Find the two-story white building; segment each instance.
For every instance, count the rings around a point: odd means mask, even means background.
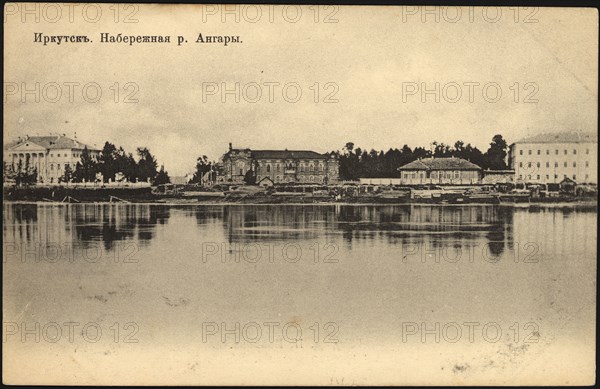
[[[578,183],[590,183],[597,184],[598,154],[598,133],[573,132],[556,133],[536,135],[522,139],[510,145],[509,156],[509,165],[515,172],[515,183],[559,183],[565,178],[571,179]]]
[[[96,147],[83,144],[76,139],[69,138],[64,134],[58,134],[46,136],[26,136],[4,146],[4,152],[3,161],[16,172],[20,166],[22,170],[28,165],[30,169],[36,169],[38,176],[38,182],[47,183],[57,183],[59,178],[63,176],[66,167],[69,166],[73,172],[76,165],[81,159],[81,155],[85,147],[89,150],[91,157],[95,159],[99,156],[101,150]]]

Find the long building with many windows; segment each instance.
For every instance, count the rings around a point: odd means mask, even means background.
[[[28,136],[20,138],[15,141],[4,146],[4,153],[3,160],[5,164],[14,171],[28,167],[36,170],[38,177],[38,182],[43,183],[57,183],[59,178],[63,176],[66,167],[69,166],[73,172],[76,165],[81,159],[81,154],[87,146],[92,158],[98,158],[100,151],[98,148],[86,145],[78,141],[75,135],[74,139],[68,137],[64,134],[56,134],[58,135],[40,136]]]
[[[321,154],[313,151],[301,150],[252,150],[247,148],[241,149],[233,148],[230,142],[229,151],[221,159],[222,168],[220,182],[243,183],[248,172],[254,176],[257,184],[266,179],[276,184],[285,183],[304,183],[329,184],[339,182],[339,163],[335,154],[331,153]]]
[[[578,183],[590,183],[597,184],[598,154],[598,133],[570,132],[561,132],[563,133],[543,134],[537,135],[522,139],[510,145],[509,156],[509,165],[515,172],[515,183],[560,183],[564,178],[568,178]]]

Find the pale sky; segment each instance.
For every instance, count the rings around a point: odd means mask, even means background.
[[[284,7],[259,6],[263,16],[257,17],[254,9],[238,7],[240,21],[218,9],[194,5],[140,5],[134,16],[138,23],[123,23],[123,17],[134,9],[120,9],[117,24],[111,4],[102,4],[102,16],[94,23],[84,20],[81,6],[74,9],[72,24],[66,8],[53,24],[56,10],[39,8],[40,21],[36,23],[33,15],[23,15],[22,8],[10,8],[4,24],[5,40],[4,130],[5,142],[20,136],[56,132],[77,135],[80,141],[100,146],[107,140],[133,153],[138,146],[147,146],[171,175],[183,175],[194,170],[195,159],[203,154],[214,160],[227,151],[228,144],[256,149],[308,149],[322,152],[341,149],[348,140],[361,148],[381,150],[404,145],[427,146],[434,140],[453,144],[458,138],[485,151],[493,135],[501,133],[509,143],[530,134],[570,130],[597,131],[598,14],[594,9],[521,9],[516,23],[514,11],[504,8],[498,18],[493,7],[484,15],[483,8],[463,8],[459,19],[455,9],[438,9],[439,22],[432,13],[422,22],[422,8],[340,6],[333,18],[337,23],[324,23],[324,18],[336,9],[319,7],[319,15],[307,6],[300,6],[302,14],[295,24],[283,18]],[[129,35],[170,35],[172,43],[100,43],[100,32]],[[223,103],[220,94],[203,96],[203,89],[215,84],[233,89],[236,83],[253,99],[258,84],[263,94],[255,103],[229,95]],[[92,43],[35,43],[35,32],[47,35],[88,35]],[[219,44],[195,43],[198,34],[240,36],[241,43]],[[82,85],[96,82],[103,92],[99,102],[89,103],[82,97]],[[303,94],[297,103],[286,102],[281,86],[296,82]],[[138,103],[125,103],[125,83],[136,83]],[[439,82],[440,102],[436,103],[433,93],[422,103],[421,84],[432,91]],[[31,89],[40,82],[40,102],[36,103],[34,95],[21,96],[22,85]],[[71,103],[64,83],[79,83]],[[326,96],[336,88],[335,103],[324,103]],[[55,82],[63,88],[59,100],[55,102]],[[403,95],[403,88],[419,87],[414,95]],[[485,100],[494,98],[497,86],[503,94],[496,103]],[[463,96],[452,104],[458,84]],[[288,20],[294,20],[295,9],[287,8]],[[269,83],[274,86],[273,102],[269,101]],[[115,103],[114,84],[119,84],[120,93]],[[469,101],[469,85],[474,85],[473,102]],[[178,47],[177,35],[189,41]],[[315,83],[319,84],[319,94],[315,103]],[[293,87],[285,97],[294,99]],[[484,97],[483,85],[491,85]],[[16,94],[7,94],[17,84]],[[458,18],[453,24],[444,19]]]

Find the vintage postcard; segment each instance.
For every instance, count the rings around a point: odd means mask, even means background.
[[[598,10],[592,8],[255,4],[15,3],[4,4],[2,374],[5,385],[494,385],[594,385],[596,378],[596,334],[598,151]]]

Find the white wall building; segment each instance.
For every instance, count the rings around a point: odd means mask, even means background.
[[[38,182],[49,183],[57,183],[59,177],[63,177],[66,165],[70,167],[73,172],[76,165],[81,159],[81,154],[86,146],[90,152],[91,158],[98,158],[100,151],[97,147],[86,145],[80,142],[76,138],[72,139],[62,134],[42,136],[26,136],[4,146],[3,161],[17,171],[20,162],[22,169],[24,169],[28,160],[30,169],[36,169],[38,176]]]
[[[578,183],[592,183],[597,184],[598,154],[598,133],[566,132],[561,133],[542,134],[529,137],[518,141],[510,145],[509,156],[509,166],[515,170],[515,183],[560,183],[566,176]]]

